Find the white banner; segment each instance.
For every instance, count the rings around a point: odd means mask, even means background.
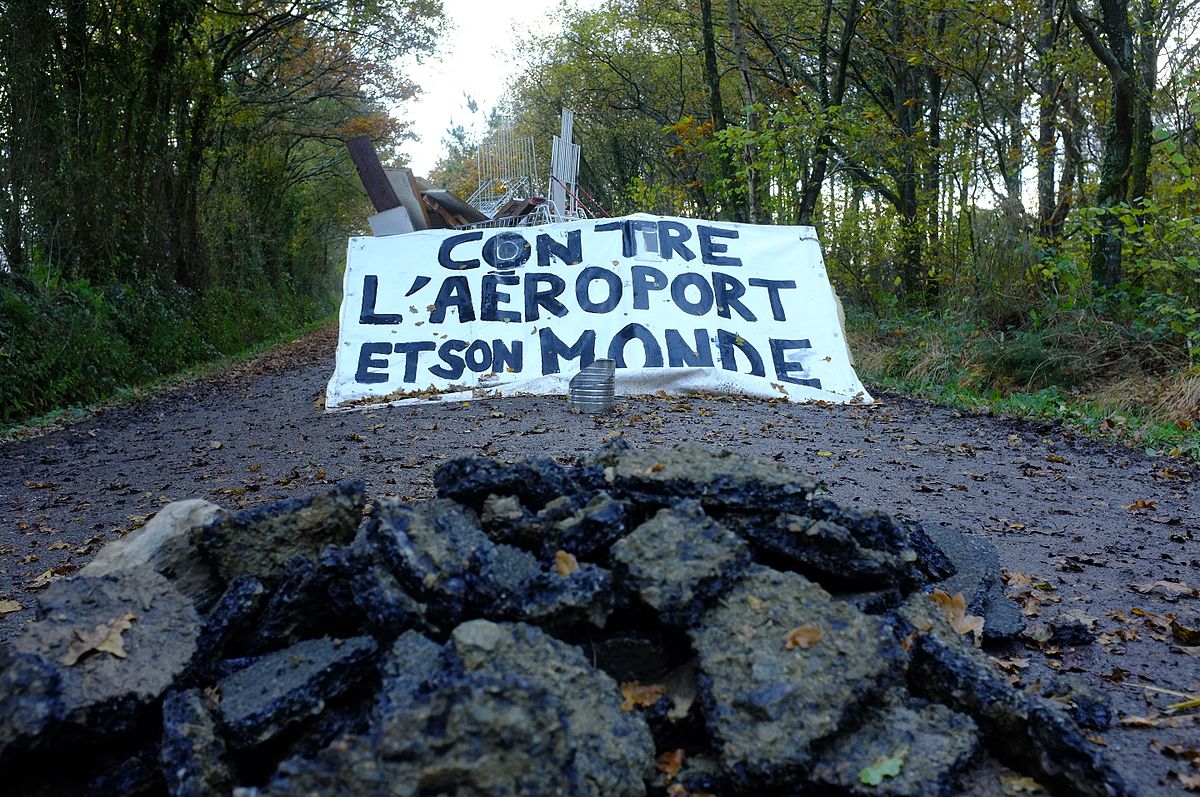
[[[570,377],[599,357],[615,359],[617,394],[715,392],[788,399],[867,403],[871,400],[854,372],[815,231],[811,227],[759,226],[635,214],[624,218],[583,220],[538,227],[425,231],[393,236],[352,238],[349,243],[335,370],[327,388],[326,409],[334,410],[367,404],[537,394],[566,395]]]

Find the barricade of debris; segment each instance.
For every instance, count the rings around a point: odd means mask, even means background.
[[[517,137],[508,126],[492,131],[478,147],[476,168],[478,187],[467,200],[420,177],[407,168],[384,168],[369,137],[364,135],[348,139],[345,143],[376,214],[368,219],[373,235],[384,236],[433,229],[466,229],[531,226],[609,215],[578,182],[581,148],[572,142],[574,115],[569,109],[562,109],[560,134],[552,137],[548,182],[542,182],[533,137]]]
[[[817,482],[777,465],[691,446],[639,452],[617,442],[567,467],[545,458],[507,464],[477,457],[450,461],[435,474],[440,498],[415,504],[389,498],[368,504],[361,485],[347,482],[316,496],[232,514],[200,500],[171,505],[141,529],[112,544],[75,578],[54,582],[41,593],[39,618],[0,657],[0,765],[7,794],[325,795],[742,795],[776,793],[927,795],[986,794],[1001,772],[1068,795],[1126,795],[1122,780],[1076,722],[1101,723],[1107,712],[1080,695],[1074,707],[1013,689],[978,646],[980,640],[1020,632],[1020,615],[998,590],[995,553],[976,540],[837,505],[822,496]]]

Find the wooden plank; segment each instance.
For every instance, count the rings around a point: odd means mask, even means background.
[[[417,197],[421,196],[420,190],[415,176],[411,169],[403,169],[407,174],[408,179],[412,192],[413,196]],[[418,202],[417,205],[420,209],[424,217],[425,228],[429,229],[431,222],[428,211],[423,202]]]
[[[346,146],[359,174],[361,180],[377,212],[381,213],[401,205],[379,160],[369,136],[363,135],[346,140]]]
[[[423,195],[423,201],[433,213],[430,218],[432,223],[430,228],[437,229],[446,229],[455,227],[459,222],[451,213],[441,206],[438,202],[428,195]]]

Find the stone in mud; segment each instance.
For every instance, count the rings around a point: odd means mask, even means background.
[[[230,742],[237,749],[251,748],[268,740],[284,729],[321,712],[327,702],[344,693],[369,674],[377,645],[368,636],[346,639],[324,638],[304,641],[279,651],[261,657],[252,664],[223,679],[218,685],[220,697],[218,716]]]
[[[0,765],[10,762],[39,745],[38,741],[44,741],[64,713],[58,667],[39,656],[17,653],[5,647],[0,647]]]
[[[96,577],[147,565],[170,580],[177,590],[192,600],[200,611],[206,611],[222,593],[224,586],[207,560],[200,555],[197,541],[199,529],[230,514],[220,507],[200,498],[169,503],[144,525],[125,536],[106,544],[78,575],[88,577]]]
[[[483,457],[467,457],[452,460],[443,464],[434,475],[434,483],[440,497],[452,499],[477,509],[481,508],[489,495],[517,497],[524,506],[534,510],[541,509],[553,498],[577,494],[579,487],[570,471],[552,460],[543,458],[532,458],[510,465]]]
[[[909,688],[916,694],[971,716],[979,727],[987,747],[1004,762],[1029,773],[1056,793],[1078,797],[1116,797],[1133,793],[1100,750],[1090,742],[1064,709],[1054,702],[1013,689],[985,655],[937,614],[925,595],[913,595],[898,612],[916,631],[911,647],[912,661],[909,670]]]
[[[211,709],[200,689],[170,692],[163,702],[163,734],[159,754],[160,768],[170,797],[216,797],[229,794],[234,783],[226,759],[226,749],[224,741],[218,732]]]
[[[439,675],[444,675],[446,670],[442,646],[415,631],[407,631],[397,638],[388,652],[381,660],[378,668],[381,676],[381,685],[372,714],[378,722],[390,715],[393,707],[406,702],[410,696],[429,691]]]
[[[1058,644],[1069,646],[1079,646],[1093,643],[1097,638],[1096,622],[1093,618],[1087,617],[1076,611],[1058,611],[1047,623],[1053,641]]]
[[[945,555],[920,524],[902,521],[886,513],[876,510],[860,511],[844,507],[829,499],[820,499],[812,502],[805,515],[820,525],[813,526],[810,533],[821,541],[811,565],[829,578],[837,581],[839,557],[843,555],[849,559],[862,558],[853,564],[863,572],[851,574],[848,579],[859,586],[864,581],[898,585],[909,589],[929,582],[945,579],[955,572],[953,562]],[[791,518],[786,518],[793,530],[810,531]],[[786,547],[779,552],[785,555],[790,553]],[[798,551],[794,554],[803,557],[805,553]]]
[[[707,517],[698,501],[683,501],[672,508],[662,510],[614,545],[611,554],[620,583],[637,595],[641,602],[656,612],[660,620],[668,625],[685,626],[692,624],[707,604],[730,589],[750,563],[750,549],[742,539]]]
[[[208,677],[210,668],[219,660],[228,656],[227,647],[239,636],[245,633],[259,613],[267,598],[267,589],[259,579],[243,575],[232,582],[204,619],[197,642],[197,653],[193,660],[193,670],[202,678]]]
[[[753,569],[705,615],[690,632],[700,672],[700,697],[707,723],[726,771],[742,784],[784,783],[800,774],[811,759],[811,746],[835,733],[851,720],[864,703],[879,694],[900,676],[904,655],[888,623],[834,599],[824,590],[801,576],[760,567]]]
[[[472,512],[453,502],[441,499],[408,506],[397,499],[386,499],[376,503],[363,533],[363,544],[369,545],[389,571],[395,575],[403,589],[430,607],[430,619],[450,628],[460,620],[467,605],[480,590],[481,574],[496,547],[479,528]]]
[[[15,651],[39,656],[56,668],[61,682],[64,719],[78,729],[105,737],[131,730],[143,714],[188,667],[196,650],[200,620],[191,601],[148,566],[97,577],[79,577],[52,583],[38,598],[42,619],[27,626],[23,634],[12,643]]]
[[[541,626],[551,630],[585,627],[603,628],[614,607],[613,577],[609,571],[589,563],[582,563],[577,571],[564,575],[554,571],[540,573],[529,585],[523,599],[515,610],[504,617]]]
[[[628,498],[650,506],[670,506],[683,499],[696,498],[706,509],[753,510],[770,507],[778,511],[805,513],[819,486],[816,479],[764,460],[735,455],[729,450],[711,451],[697,444],[689,443],[670,448],[641,451],[630,449],[604,451],[596,461],[603,466],[604,481],[612,494],[619,498]]]
[[[557,708],[563,724],[561,735],[574,753],[576,785],[568,791],[572,794],[612,797],[644,795],[643,776],[653,768],[654,743],[649,730],[639,713],[621,711],[622,696],[615,681],[592,667],[581,651],[547,635],[539,629],[523,624],[499,624],[477,619],[456,627],[448,645],[462,663],[463,672],[506,682],[517,682],[547,694],[546,701]]]
[[[1111,699],[1103,692],[1084,679],[1071,675],[1057,675],[1052,679],[1043,685],[1041,691],[1042,696],[1064,705],[1079,725],[1095,730],[1105,730],[1112,724],[1113,710]]]
[[[277,585],[267,601],[246,652],[264,652],[281,648],[307,638],[329,634],[348,634],[357,631],[358,612],[348,611],[331,597],[339,577],[318,563],[303,557],[297,557],[282,567]]]
[[[627,533],[627,523],[629,511],[629,503],[614,498],[606,492],[602,491],[595,495],[581,508],[575,511],[572,515],[557,522],[553,528],[552,538],[543,549],[551,552],[560,549],[582,558],[594,556],[602,552]]]
[[[916,553],[901,539],[892,549],[863,547],[850,529],[836,522],[788,513],[735,515],[722,520],[773,561],[826,583],[847,584],[859,589],[892,585],[912,580],[917,561]]]
[[[858,728],[837,738],[823,750],[812,767],[810,777],[815,783],[852,795],[888,795],[892,797],[944,797],[954,791],[958,776],[980,749],[974,721],[941,705],[897,702],[867,713]],[[876,785],[865,784],[859,776],[868,768],[887,758],[897,760],[900,764],[898,773],[885,777]]]
[[[846,602],[868,614],[881,614],[892,611],[899,606],[903,599],[902,593],[896,588],[886,588],[886,589],[847,593],[838,593],[838,599]]]
[[[596,557],[627,532],[628,503],[614,498],[602,490],[584,503],[579,495],[560,496],[549,501],[535,513],[525,508],[516,496],[489,495],[482,504],[481,526],[492,540],[515,545],[544,557],[561,549],[582,558]]]
[[[349,615],[361,616],[364,629],[374,636],[382,638],[391,638],[409,629],[426,629],[430,626],[427,620],[428,607],[406,591],[388,567],[382,563],[366,544],[358,540],[352,545],[327,548],[321,555],[321,565],[329,571],[334,583],[342,586],[347,594],[351,606],[346,608],[344,599],[335,602],[339,609]]]
[[[984,637],[990,640],[1009,639],[1018,635],[1025,629],[1025,623],[1018,606],[1004,596],[1000,573],[999,557],[993,545],[981,538],[969,536],[955,529],[947,527],[932,527],[926,531],[938,547],[953,563],[956,573],[935,585],[952,596],[962,591],[968,613],[984,617]]]
[[[480,526],[490,539],[498,543],[521,544],[522,530],[533,529],[531,536],[535,545],[540,545],[541,528],[537,521],[537,515],[524,507],[516,496],[490,494],[482,503],[480,511]],[[569,499],[560,499],[566,502],[570,506]]]
[[[316,561],[323,547],[351,542],[361,519],[365,500],[364,485],[360,482],[346,481],[308,498],[290,499],[273,504],[242,511],[211,523],[200,531],[200,546],[223,580],[228,582],[240,576],[253,576],[271,584],[281,575],[285,566],[298,556]]]
[[[498,797],[546,797],[589,793],[579,789],[561,712],[547,691],[521,681],[507,681],[478,673],[459,677],[428,694],[402,696],[389,710],[378,733],[340,738],[313,758],[286,760],[270,783],[268,795],[363,794],[420,797],[427,795],[486,795]]]
[[[84,797],[110,797],[115,794],[124,797],[155,797],[163,792],[163,783],[153,747],[142,750],[110,767],[93,777],[80,793]]]

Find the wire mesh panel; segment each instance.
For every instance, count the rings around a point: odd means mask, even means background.
[[[477,151],[477,168],[480,181],[479,186],[468,202],[490,217],[515,198],[529,198],[533,192],[533,187],[540,184],[533,137],[514,137],[510,128],[505,127],[494,131],[482,142]]]

